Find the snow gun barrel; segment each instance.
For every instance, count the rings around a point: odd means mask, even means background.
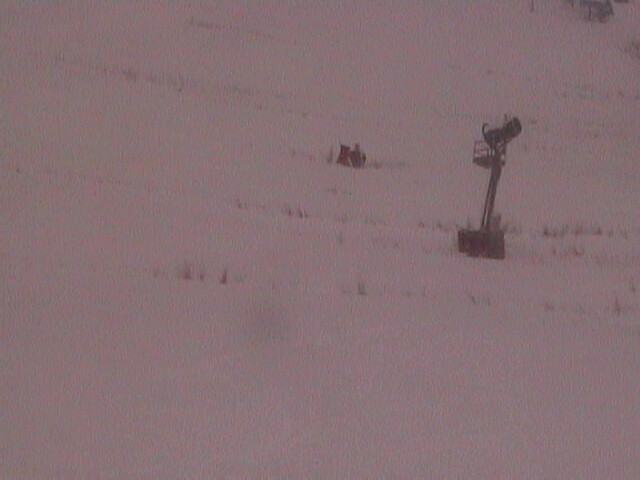
[[[522,132],[522,125],[520,121],[517,117],[512,117],[504,122],[501,127],[492,129],[487,129],[488,125],[487,123],[483,124],[482,131],[483,136],[487,144],[494,149],[500,146],[505,146]]]

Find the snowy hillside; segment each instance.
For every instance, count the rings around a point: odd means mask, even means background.
[[[432,1],[2,2],[0,6],[0,366],[0,477],[8,479],[627,479],[640,478],[640,57],[640,2],[614,3],[614,17],[594,23],[563,0],[531,1]],[[456,228],[479,223],[488,174],[470,161],[483,122],[499,121],[507,112],[522,119],[523,133],[511,143],[496,202],[507,230],[505,261],[466,258],[455,250]],[[360,143],[369,158],[367,168],[354,170],[333,163],[341,143]]]

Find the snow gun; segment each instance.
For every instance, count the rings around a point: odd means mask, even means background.
[[[502,170],[506,162],[506,146],[522,132],[522,124],[517,117],[505,117],[503,124],[496,128],[489,128],[488,124],[483,124],[482,129],[483,140],[474,141],[473,163],[483,168],[490,170],[490,178],[483,209],[481,226],[479,230],[463,229],[458,230],[458,250],[472,257],[481,257],[495,259],[505,259],[504,231],[500,227],[500,216],[493,213],[498,184]]]

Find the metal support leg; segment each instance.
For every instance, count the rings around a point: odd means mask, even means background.
[[[488,188],[485,200],[481,228],[484,230],[489,230],[491,226],[491,221],[493,213],[498,184],[501,174],[502,167],[499,159],[497,156],[491,169],[491,174]]]

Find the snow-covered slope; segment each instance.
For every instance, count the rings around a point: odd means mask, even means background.
[[[607,22],[588,22],[565,2],[500,1],[435,0],[407,2],[3,2],[0,6],[0,206],[0,294],[0,476],[13,479],[388,478],[637,478],[640,474],[640,159],[639,3],[615,4],[616,14]],[[455,251],[456,227],[478,223],[488,175],[471,163],[471,150],[483,122],[500,120],[506,112],[520,116],[525,130],[511,145],[496,204],[508,229],[505,261],[468,259]],[[332,163],[340,144],[358,142],[369,156],[369,168],[354,171]]]

